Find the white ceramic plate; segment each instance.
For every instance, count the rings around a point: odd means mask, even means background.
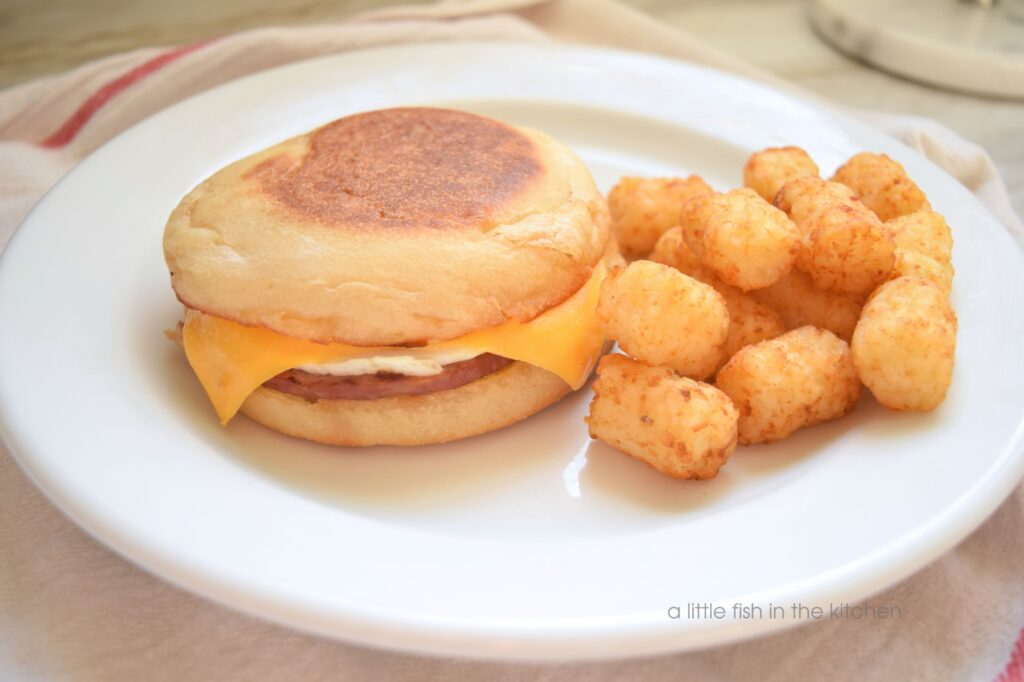
[[[0,422],[3,437],[31,477],[67,515],[114,550],[172,582],[240,610],[316,633],[394,648],[452,654],[512,658],[609,657],[694,648],[790,626],[794,620],[670,619],[668,608],[694,602],[814,605],[860,599],[906,576],[960,540],[994,510],[1022,474],[1021,424],[1024,411],[1024,310],[1019,305],[1024,258],[1004,229],[965,189],[930,163],[878,132],[756,85],[692,66],[631,54],[555,47],[466,44],[385,49],[300,63],[229,84],[175,106],[124,133],[76,167],[29,216],[0,261]],[[588,389],[512,428],[453,444],[418,448],[333,449],[290,439],[238,418],[223,430],[178,349],[161,336],[179,317],[160,250],[163,225],[170,210],[195,183],[232,160],[347,113],[407,103],[457,106],[543,129],[575,147],[606,190],[623,174],[702,174],[719,188],[737,186],[746,154],[762,146],[796,143],[808,149],[827,173],[859,149],[883,151],[902,161],[954,228],[957,277],[953,299],[961,320],[957,365],[950,397],[934,414],[895,414],[865,398],[850,418],[809,429],[770,447],[741,448],[713,482],[675,482],[589,438],[583,423]]]

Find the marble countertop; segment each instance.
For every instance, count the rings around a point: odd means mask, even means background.
[[[911,114],[933,118],[987,149],[1003,176],[1018,214],[1024,216],[1024,103],[952,92],[918,84],[874,69],[837,53],[817,36],[807,20],[805,0],[628,0],[629,4],[695,36],[713,46],[797,84],[821,96],[849,106]],[[341,20],[352,14],[378,6],[404,4],[402,0],[283,0],[269,4],[252,0],[180,0],[176,2],[97,0],[84,4],[74,0],[7,0],[0,9],[0,88],[61,71],[91,59],[144,46],[186,43],[239,30],[274,24],[299,24]]]

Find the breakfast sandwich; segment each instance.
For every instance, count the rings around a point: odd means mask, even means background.
[[[186,310],[180,336],[187,358],[224,425],[238,413],[286,434],[337,445],[423,444],[449,441],[501,428],[538,412],[584,384],[606,344],[595,311],[601,281],[617,251],[609,234],[607,206],[585,166],[567,147],[541,133],[461,111],[432,108],[398,108],[351,115],[230,164],[196,186],[173,211],[164,232],[164,250],[173,288]]]

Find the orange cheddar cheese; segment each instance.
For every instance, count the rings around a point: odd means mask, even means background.
[[[358,357],[371,357],[383,351],[393,351],[394,347],[364,347],[338,343],[323,344],[291,337],[261,327],[250,327],[188,308],[185,317],[182,337],[187,358],[214,406],[222,424],[226,424],[237,412],[249,395],[265,382],[279,373],[299,366],[342,361]],[[430,344],[416,351],[451,350],[490,353],[537,366],[558,375],[575,390],[584,384],[602,351],[605,340],[596,317],[597,300],[606,268],[601,262],[587,283],[569,299],[528,322],[510,322],[496,327],[474,331],[455,339]]]

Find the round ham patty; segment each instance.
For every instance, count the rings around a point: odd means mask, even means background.
[[[316,374],[297,369],[287,370],[265,382],[264,387],[312,400],[319,399],[368,400],[404,395],[418,395],[456,388],[467,384],[508,365],[513,360],[488,353],[470,359],[444,366],[441,373],[431,376],[410,376],[385,372],[352,376],[337,376]]]

